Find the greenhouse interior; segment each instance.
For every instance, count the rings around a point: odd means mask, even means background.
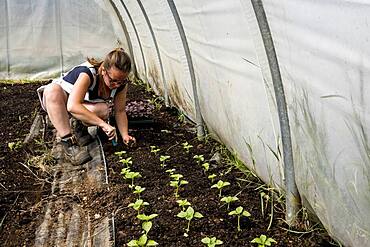
[[[370,246],[370,140],[369,117],[370,99],[366,101],[366,80],[370,78],[370,43],[369,22],[370,2],[362,0],[305,0],[253,0],[247,1],[227,0],[94,0],[0,0],[1,7],[0,66],[1,129],[0,184],[0,246],[312,246]]]

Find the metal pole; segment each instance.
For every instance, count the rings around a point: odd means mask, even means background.
[[[9,32],[10,34],[9,27],[10,22],[9,19],[9,11],[8,0],[5,0],[5,4],[6,18],[6,24],[5,22],[6,28],[6,66],[8,78],[10,75],[10,59],[9,48],[10,50],[9,43]]]
[[[123,31],[124,31],[126,41],[128,45],[128,49],[133,63],[133,70],[135,77],[139,78],[138,77],[137,68],[132,45],[129,33],[128,32],[127,27],[124,22],[122,17],[115,4],[113,1],[114,0],[109,0],[118,18]]]
[[[143,6],[140,0],[137,0],[137,1],[144,16],[150,31],[153,39],[158,57],[161,70],[161,73],[164,86],[164,92],[165,104],[167,108],[169,105],[168,92],[168,88],[167,83],[165,77],[163,65],[162,61],[161,56],[156,38],[151,24],[149,19]]]
[[[274,89],[278,112],[281,134],[282,138],[285,182],[286,194],[286,220],[289,225],[295,224],[297,219],[297,214],[300,207],[300,197],[295,180],[294,165],[289,120],[285,95],[277,58],[275,49],[267,19],[261,0],[251,0],[263,41],[268,61]]]
[[[196,113],[197,135],[199,139],[203,138],[205,134],[203,122],[200,109],[200,105],[197,90],[196,78],[195,75],[194,68],[190,51],[185,32],[180,18],[176,7],[173,0],[167,0],[178,29],[182,42],[185,53],[187,60],[188,65],[191,78],[193,93]]]
[[[138,42],[142,57],[144,65],[145,76],[147,80],[148,77],[147,72],[146,62],[144,54],[142,45],[140,39],[139,35],[134,22],[123,0],[120,0],[120,1],[126,12],[133,27],[135,34],[137,38]]]

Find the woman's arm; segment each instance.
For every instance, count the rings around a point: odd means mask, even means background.
[[[116,134],[114,128],[108,124],[102,119],[97,116],[94,112],[88,110],[83,104],[85,95],[90,85],[90,77],[85,73],[81,73],[78,78],[73,87],[72,91],[69,96],[67,102],[67,110],[76,118],[88,124],[97,126],[102,128],[109,138],[109,139],[113,139]]]
[[[127,116],[125,108],[126,104],[126,97],[128,85],[124,88],[124,89],[117,94],[114,100],[114,106],[115,118],[118,129],[119,130],[122,137],[124,143],[128,144],[129,141],[135,141],[135,138],[129,135],[128,132],[128,123]]]

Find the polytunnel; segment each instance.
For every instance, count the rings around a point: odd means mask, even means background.
[[[365,82],[370,79],[369,38],[368,26],[370,6],[367,1],[352,0],[342,1],[255,0],[247,1],[231,0],[197,1],[163,0],[151,1],[145,0],[47,1],[1,0],[0,75],[1,79],[42,79],[51,78],[69,69],[87,56],[102,56],[114,46],[123,46],[131,55],[136,76],[150,83],[157,94],[164,97],[166,105],[177,107],[196,124],[199,138],[205,134],[205,130],[215,136],[241,159],[243,163],[267,183],[286,191],[288,220],[293,218],[300,197],[302,204],[318,217],[332,237],[347,246],[369,246],[370,236],[370,183],[369,100],[366,96],[370,89]]]

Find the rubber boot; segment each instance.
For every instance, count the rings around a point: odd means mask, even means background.
[[[61,143],[64,150],[64,159],[66,162],[70,162],[71,164],[76,166],[78,165],[82,165],[91,160],[92,158],[89,153],[86,146],[79,146],[76,138],[73,134],[71,137],[63,138],[62,138],[60,143]]]
[[[94,140],[94,138],[89,134],[87,126],[84,125],[81,121],[74,118],[72,118],[72,122],[71,124],[74,134],[75,135],[80,146],[85,146],[93,142]]]

